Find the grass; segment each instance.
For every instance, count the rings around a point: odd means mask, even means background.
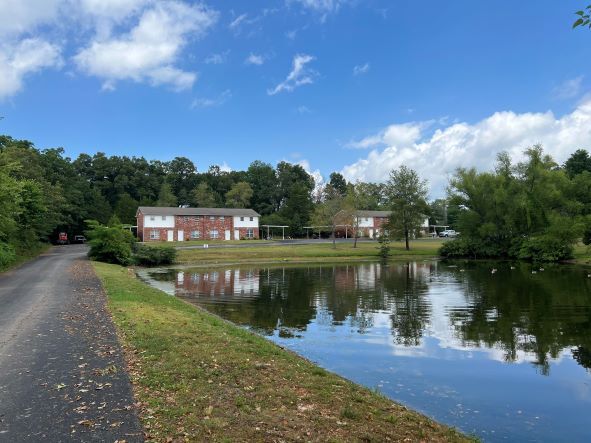
[[[176,262],[182,264],[248,263],[263,262],[299,262],[312,261],[316,262],[329,261],[359,261],[365,259],[370,259],[374,260],[379,258],[377,242],[359,242],[356,249],[349,243],[337,243],[336,249],[329,243],[296,245],[267,246],[243,248],[219,248],[178,250]],[[426,239],[412,242],[410,251],[406,251],[402,242],[392,242],[391,247],[391,256],[396,259],[436,257],[443,240],[436,239]]]
[[[190,240],[186,241],[152,241],[146,242],[147,245],[162,246],[184,247],[189,246],[201,246],[205,244],[214,245],[218,244],[221,245],[243,244],[249,242],[255,244],[261,244],[272,243],[271,241],[263,240],[198,240]]]
[[[586,265],[591,265],[591,246],[587,246],[580,242],[575,246],[574,253],[574,258],[573,262]]]
[[[38,243],[29,249],[25,250],[18,249],[16,253],[16,259],[7,266],[0,266],[0,272],[5,272],[18,267],[23,264],[35,258],[41,254],[47,251],[52,245],[47,243]]]
[[[265,339],[146,285],[137,279],[131,270],[113,265],[93,263],[108,294],[110,308],[125,348],[136,397],[141,409],[140,416],[149,438],[159,441],[335,441],[468,441],[467,437],[448,427],[441,425],[382,396],[331,373]]]

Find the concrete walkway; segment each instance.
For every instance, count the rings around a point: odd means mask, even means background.
[[[46,441],[51,442],[79,441],[130,442],[143,441],[143,433],[135,411],[131,386],[113,324],[106,309],[106,298],[99,281],[86,257],[87,248],[83,245],[55,247],[35,260],[15,270],[0,275],[0,442]]]

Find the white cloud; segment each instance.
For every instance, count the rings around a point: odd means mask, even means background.
[[[314,178],[315,184],[314,194],[317,194],[322,188],[324,184],[324,179],[319,169],[312,170],[309,160],[303,159],[296,162],[289,162],[291,163],[299,165],[310,175]]]
[[[176,90],[189,89],[196,79],[196,74],[184,71],[174,66],[189,38],[201,36],[215,23],[218,13],[200,5],[191,6],[177,1],[158,2],[154,7],[146,10],[142,13],[137,24],[128,34],[104,39],[97,38],[87,47],[81,50],[74,58],[79,69],[104,80],[104,88],[112,88],[117,80],[132,80],[138,82],[147,82],[154,85],[168,84]]]
[[[386,144],[385,148],[375,148],[367,156],[343,168],[342,173],[349,181],[383,181],[387,179],[389,172],[403,164],[417,171],[421,177],[430,181],[433,197],[443,196],[449,178],[458,167],[475,167],[479,170],[490,170],[494,165],[498,152],[507,151],[515,161],[522,159],[524,149],[538,143],[542,143],[547,153],[553,156],[556,161],[563,163],[576,148],[591,146],[591,98],[581,104],[570,113],[558,118],[550,111],[543,113],[530,113],[498,112],[474,124],[465,123],[456,123],[436,130],[430,135],[424,134],[424,129],[432,122],[397,125],[393,125],[376,135],[367,138],[366,148],[373,143]]]
[[[229,28],[233,30],[238,30],[241,25],[241,24],[247,20],[248,16],[249,15],[245,13],[238,16],[229,24]]]
[[[59,47],[43,40],[31,38],[32,39],[25,39],[14,45],[5,45],[0,48],[0,100],[15,94],[23,88],[23,81],[26,76],[39,71],[44,68],[55,67],[60,67],[62,63]]]
[[[357,76],[359,75],[366,74],[370,69],[370,64],[368,63],[366,63],[362,65],[356,65],[353,69],[353,75]]]
[[[37,26],[45,23],[54,22],[58,16],[59,10],[63,3],[63,0],[0,0],[0,36],[17,35],[34,31]]]
[[[298,87],[307,84],[312,84],[317,76],[317,72],[305,66],[316,58],[305,54],[299,54],[294,57],[292,64],[292,70],[284,81],[280,83],[274,88],[267,91],[269,95],[274,95],[280,92],[285,91],[291,92]]]
[[[580,95],[582,88],[582,83],[584,76],[581,75],[575,78],[567,80],[553,90],[553,96],[558,99],[568,99],[576,97]]]
[[[384,145],[398,148],[411,145],[418,141],[421,136],[421,131],[433,122],[410,122],[412,123],[394,124],[389,126],[378,134],[368,136],[359,141],[354,141],[347,144],[346,147],[361,149],[366,149],[380,145]]]
[[[197,98],[193,101],[191,105],[191,109],[200,108],[207,108],[220,106],[230,100],[232,96],[231,90],[226,90],[217,97],[213,98]]]
[[[344,4],[348,2],[345,0],[291,0],[291,2],[300,4],[302,7],[319,12],[325,13],[337,11],[343,3]]]
[[[212,54],[205,58],[204,61],[207,64],[222,64],[226,62],[230,51],[229,50],[222,53],[218,53]]]
[[[306,106],[304,105],[302,105],[297,108],[297,112],[300,114],[307,114],[312,113],[312,110]]]
[[[260,65],[264,64],[265,60],[264,56],[251,53],[246,59],[245,62],[248,65]]]

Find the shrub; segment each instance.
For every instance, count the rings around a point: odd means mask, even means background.
[[[390,255],[390,240],[389,236],[383,235],[382,235],[378,237],[379,248],[378,246],[379,253],[378,251],[380,257],[384,260],[387,260]]]
[[[86,221],[90,229],[85,232],[90,246],[89,257],[98,261],[126,265],[130,264],[132,260],[132,247],[135,242],[134,236],[120,224],[110,223],[110,226],[104,226],[94,220]]]
[[[588,226],[583,233],[583,238],[582,240],[585,245],[591,245],[591,226]]]
[[[549,235],[541,235],[543,236],[533,237],[525,240],[521,246],[518,258],[532,261],[551,262],[569,259],[573,257],[573,248],[572,244]]]
[[[176,257],[176,249],[170,246],[155,246],[137,245],[134,255],[134,259],[135,263],[148,266],[169,264],[173,263]]]
[[[16,259],[16,254],[14,248],[6,243],[0,242],[0,269],[8,266],[13,263]]]

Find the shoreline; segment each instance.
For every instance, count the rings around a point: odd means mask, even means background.
[[[141,418],[148,433],[157,440],[173,437],[194,439],[205,438],[216,440],[253,441],[281,440],[346,441],[365,439],[382,441],[406,439],[437,441],[471,441],[468,437],[451,428],[324,369],[297,354],[215,315],[147,285],[126,268],[92,262],[109,297],[109,307],[127,353],[137,398],[142,406]]]

